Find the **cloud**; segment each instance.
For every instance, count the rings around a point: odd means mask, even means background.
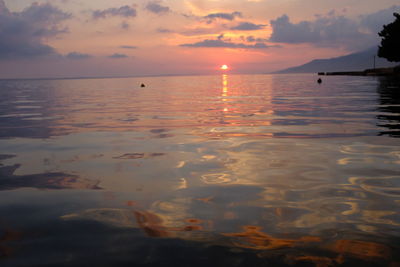
[[[262,29],[267,25],[260,24],[256,24],[248,22],[242,22],[238,25],[229,29],[234,30],[238,30],[247,31],[258,30]]]
[[[130,28],[130,24],[125,21],[123,21],[120,26],[121,26],[122,29],[126,30]]]
[[[156,31],[159,33],[171,33],[174,31],[161,27],[159,29],[158,27]]]
[[[231,21],[235,19],[237,17],[241,17],[242,15],[242,13],[240,12],[234,11],[236,12],[228,13],[215,13],[207,14],[209,15],[202,17],[209,20],[219,19],[222,19]]]
[[[213,28],[205,27],[199,27],[195,28],[189,29],[182,31],[178,33],[185,36],[191,36],[204,35],[217,34],[223,30],[225,29],[221,27],[211,27]]]
[[[183,44],[179,46],[188,47],[203,47],[214,48],[218,47],[223,48],[230,48],[259,49],[263,49],[273,47],[278,47],[276,46],[270,46],[264,43],[258,42],[254,44],[234,43],[229,41],[223,40],[222,39],[220,35],[217,39],[207,39],[199,42],[188,44]]]
[[[91,55],[83,53],[77,52],[72,52],[68,53],[65,57],[69,59],[78,60],[87,59],[92,57]]]
[[[309,21],[301,21],[297,23],[292,23],[287,15],[283,15],[270,22],[273,30],[271,35],[269,41],[274,42],[297,44],[302,43],[310,43],[317,46],[334,47],[343,47],[349,50],[355,50],[364,49],[376,45],[379,41],[377,33],[383,24],[390,22],[392,19],[392,13],[400,8],[399,6],[395,6],[388,9],[383,10],[367,15],[362,16],[358,19],[350,19],[343,16],[338,16],[331,12],[325,16],[318,16],[315,20]]]
[[[246,39],[247,42],[265,42],[269,40],[266,38],[256,38],[253,36],[247,36]]]
[[[370,14],[361,16],[361,26],[367,28],[371,33],[375,34],[379,32],[383,29],[383,25],[385,25],[393,21],[394,19],[393,13],[398,12],[400,11],[400,6],[393,6],[386,9]]]
[[[149,11],[156,14],[164,14],[169,12],[170,10],[170,8],[166,6],[161,5],[160,2],[161,1],[152,1],[147,4],[145,8]]]
[[[120,46],[120,48],[127,49],[135,49],[139,48],[136,46],[127,45],[124,45]]]
[[[129,18],[127,17],[136,17],[137,13],[135,8],[127,5],[117,8],[110,8],[102,10],[96,10],[92,12],[92,17],[95,19],[100,19],[112,16],[117,16]]]
[[[273,31],[269,41],[276,42],[291,43],[295,43],[316,42],[319,37],[319,33],[313,30],[311,22],[305,21],[300,22],[296,24],[291,23],[289,18],[287,15],[283,15],[275,20],[271,20],[271,24]]]
[[[109,58],[117,59],[126,58],[129,56],[125,54],[115,53],[111,55],[110,54]]]
[[[71,14],[66,13],[50,4],[41,4],[35,3],[20,12],[10,12],[6,6],[3,0],[0,0],[0,59],[7,59],[28,58],[52,55],[57,55],[56,51],[50,46],[44,43],[45,39],[51,38],[63,33],[69,32],[67,28],[61,26],[60,23],[65,20],[71,18]]]

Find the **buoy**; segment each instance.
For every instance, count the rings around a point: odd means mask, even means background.
[[[320,78],[316,81],[320,84],[322,83],[322,79]]]
[[[145,83],[144,85],[142,82],[141,87],[145,87]]]

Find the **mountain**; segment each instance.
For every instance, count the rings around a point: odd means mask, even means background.
[[[373,46],[373,48],[343,56],[327,59],[319,59],[313,60],[303,65],[293,67],[275,72],[276,73],[301,73],[324,72],[347,71],[361,71],[365,69],[369,69],[373,68],[373,64],[374,56],[376,56],[376,64],[376,68],[389,67],[397,65],[388,61],[382,58],[377,57],[377,48]]]

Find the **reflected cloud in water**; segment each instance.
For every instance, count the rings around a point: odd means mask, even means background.
[[[22,165],[17,164],[6,166],[2,166],[0,163],[0,190],[10,190],[29,187],[31,188],[44,189],[102,189],[98,185],[100,181],[93,181],[79,177],[80,176],[68,174],[60,172],[52,172],[36,174],[24,175],[15,175],[14,172]],[[11,158],[13,157],[10,155],[0,155],[0,159]]]
[[[84,220],[92,220],[124,229],[140,229],[147,237],[173,240],[177,238],[185,240],[187,248],[191,248],[190,242],[195,241],[200,250],[206,249],[206,253],[210,253],[208,249],[214,245],[203,246],[199,241],[214,244],[228,251],[235,251],[235,255],[244,261],[250,255],[263,259],[264,263],[275,263],[275,266],[287,266],[296,264],[312,263],[316,266],[373,264],[375,266],[385,266],[396,261],[397,256],[394,255],[391,247],[379,242],[383,238],[378,238],[374,241],[362,240],[362,236],[353,236],[354,239],[343,239],[349,234],[344,231],[338,232],[332,228],[333,239],[327,235],[305,235],[301,233],[287,232],[281,229],[271,230],[273,234],[263,231],[263,227],[256,225],[242,225],[242,231],[236,232],[219,231],[218,228],[228,230],[230,225],[226,221],[240,219],[233,216],[226,216],[226,212],[219,210],[224,216],[220,217],[211,210],[225,208],[233,208],[257,197],[252,197],[248,193],[257,191],[256,187],[209,187],[195,192],[184,190],[177,198],[155,204],[150,210],[124,209],[108,209],[86,210],[79,214],[73,214],[62,216],[64,220],[74,220],[78,222]],[[184,196],[200,197],[210,193],[215,193],[215,197],[209,197],[209,201],[197,202],[203,198],[193,199]],[[288,211],[276,209],[271,214],[281,217]],[[199,205],[208,205],[209,215],[204,216],[204,210]],[[159,259],[160,254],[156,252],[153,259],[156,263]],[[245,197],[235,204],[235,199],[240,200],[240,196],[234,197],[238,193]],[[273,224],[269,223],[264,226],[273,228]],[[213,257],[209,255],[208,259],[214,263]],[[248,255],[248,249],[256,252]],[[153,246],[158,247],[157,243],[153,240]],[[221,225],[221,218],[224,218],[225,222]],[[223,202],[234,200],[229,204]],[[254,211],[255,207],[247,206]],[[200,214],[200,218],[192,217]],[[246,190],[248,194],[241,194]],[[174,254],[169,256],[174,258]]]

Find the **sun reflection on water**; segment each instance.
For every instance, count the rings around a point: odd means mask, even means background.
[[[226,74],[222,74],[222,100],[224,103],[223,113],[224,112],[228,112],[229,110],[228,106],[226,106],[226,102],[228,101],[228,75]]]

